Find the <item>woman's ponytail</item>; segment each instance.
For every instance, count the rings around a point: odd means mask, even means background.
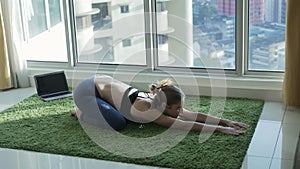
[[[154,98],[153,103],[155,107],[160,106],[164,101],[168,105],[176,104],[184,99],[184,93],[177,87],[173,85],[171,79],[165,79],[156,84],[151,84],[150,87],[150,91],[154,96]]]

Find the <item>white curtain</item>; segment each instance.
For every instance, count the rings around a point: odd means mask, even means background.
[[[6,29],[7,45],[9,57],[10,64],[12,75],[14,87],[28,87],[30,86],[27,67],[26,58],[26,57],[22,51],[24,40],[22,24],[22,18],[20,4],[20,0],[0,0],[2,5],[3,17]],[[31,3],[31,0],[24,0],[26,1],[30,1]]]

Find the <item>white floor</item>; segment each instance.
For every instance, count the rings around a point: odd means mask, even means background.
[[[242,169],[293,169],[293,164],[294,156],[296,149],[296,145],[299,137],[300,127],[300,108],[292,108],[286,109],[281,103],[271,102],[266,102],[261,116],[243,164]],[[112,162],[90,159],[49,154],[31,152],[18,150],[4,149],[0,149],[0,166],[4,169],[100,169],[114,169],[118,168],[125,169],[155,169],[156,167],[143,166],[137,165]],[[19,89],[0,92],[0,111],[1,111],[19,102],[23,99],[35,93],[35,88],[28,88],[26,89]]]

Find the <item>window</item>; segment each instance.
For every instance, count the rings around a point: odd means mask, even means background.
[[[92,8],[97,8],[101,11],[99,13],[92,15],[92,21],[94,25],[94,30],[98,30],[103,28],[106,27],[107,29],[107,27],[111,28],[112,19],[111,17],[110,10],[111,4],[109,3],[92,3]]]
[[[45,5],[45,1],[43,0],[34,0],[32,4],[33,9],[32,10],[30,15],[28,15],[28,26],[29,38],[31,38],[47,30],[48,29],[47,24],[46,10]]]
[[[146,65],[146,55],[145,24],[144,18],[145,18],[143,6],[144,6],[143,1],[136,1],[130,5],[134,8],[139,10],[131,11],[130,15],[124,17],[123,13],[129,12],[129,5],[122,5],[111,2],[93,2],[88,4],[83,0],[84,6],[79,4],[82,1],[76,1],[76,20],[77,54],[78,52],[77,59],[78,64],[83,63],[93,63],[114,64],[139,65]],[[119,6],[121,10],[121,14],[119,10]]]
[[[74,6],[74,21],[71,16],[71,23],[75,22],[75,30],[72,35],[75,41],[73,45],[76,51],[74,60],[75,66],[80,64],[89,63],[108,65],[146,66],[155,69],[183,70],[190,67],[194,71],[205,72],[205,69],[224,70],[230,74],[244,75],[248,73],[273,72],[277,73],[284,71],[286,0],[249,0],[245,1],[233,0],[191,0],[179,1],[163,0],[149,1],[130,0],[121,4],[114,1],[94,1],[76,0]],[[35,14],[28,23],[31,37],[37,36],[50,30],[49,25],[53,27],[63,22],[62,12],[61,1],[57,0],[52,1],[46,0],[32,0]],[[155,17],[148,14],[148,12],[155,12]],[[39,27],[32,26],[39,25]]]
[[[123,13],[129,13],[129,5],[121,5],[120,8],[120,12]]]
[[[51,27],[52,27],[58,24],[59,22],[60,24],[62,20],[61,17],[61,11],[60,6],[61,8],[60,1],[61,0],[48,0],[49,4],[50,19]]]
[[[29,34],[29,38],[31,38],[44,32],[49,29],[49,28],[54,26],[62,21],[61,14],[61,7],[60,0],[53,0],[49,1],[41,0],[33,0],[32,3],[28,2],[28,6],[23,5],[23,8],[28,8],[27,10],[31,11],[32,12],[28,15],[27,13],[28,26],[30,27],[28,28]],[[29,7],[32,6],[32,8]]]
[[[62,10],[61,6],[62,4],[62,0],[33,0],[31,1],[26,1],[26,3],[22,3],[21,9],[29,12],[27,13],[23,12],[22,15],[25,31],[24,29],[26,42],[24,45],[23,52],[27,55],[27,60],[36,61],[46,61],[67,62],[68,60],[65,25],[64,21],[62,17]]]
[[[157,8],[156,11],[158,12],[162,12],[167,10],[166,3],[165,1],[159,2],[161,1],[157,1],[156,8]]]
[[[162,46],[158,54],[159,66],[170,67],[182,67],[205,68],[211,68],[236,70],[236,52],[235,37],[236,33],[235,24],[236,19],[235,0],[224,0],[214,1],[196,0],[190,1],[175,1],[158,2],[157,6],[161,7],[163,2],[164,9],[165,7],[167,12],[161,13],[159,9],[157,16],[157,29],[158,33],[165,32],[168,36],[168,45]],[[161,40],[161,36],[156,39]]]
[[[166,44],[168,40],[168,36],[163,34],[159,35],[158,36],[158,44],[161,45]]]
[[[279,0],[275,1],[269,0],[270,1],[258,0],[250,0],[249,3],[249,41],[249,52],[248,50],[249,59],[248,64],[249,70],[256,71],[284,71],[285,65],[285,22],[286,0]]]
[[[129,39],[124,39],[126,40],[122,40],[123,47],[127,47],[131,46],[131,40]]]

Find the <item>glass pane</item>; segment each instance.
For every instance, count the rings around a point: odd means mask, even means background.
[[[30,38],[35,36],[46,30],[47,30],[47,24],[46,15],[45,4],[44,0],[32,0],[32,8],[29,6],[31,5],[29,1],[27,6],[24,6],[24,8],[28,8],[24,10],[32,13],[28,14],[27,14],[29,30],[29,36]]]
[[[286,0],[275,0],[277,1],[269,0],[250,0],[249,5],[249,43],[249,70],[275,71],[284,71],[285,65],[285,37],[286,19]]]
[[[188,0],[180,1],[158,0],[156,5],[157,13],[157,26],[158,34],[157,38],[158,42],[158,66],[179,67],[215,68],[220,69],[235,69],[235,5],[235,0]]]
[[[109,2],[85,0],[78,0],[75,2],[76,30],[78,57],[78,62],[85,63],[99,63],[118,64],[141,65],[146,65],[145,35],[144,18],[144,6],[143,1],[138,0],[122,1],[109,1]],[[128,13],[124,14],[125,9]]]
[[[129,13],[129,6],[127,5],[121,5],[120,8],[121,13]]]
[[[68,56],[66,40],[65,23],[63,19],[61,23],[57,23],[55,27],[51,28],[51,32],[46,29],[46,17],[45,13],[37,15],[36,11],[41,11],[45,12],[44,7],[44,0],[32,0],[32,4],[35,8],[35,17],[39,16],[40,20],[34,20],[29,28],[29,32],[34,32],[35,36],[30,38],[23,48],[28,60],[39,61],[45,61],[68,62]],[[50,8],[54,4],[60,6],[58,2],[53,3],[49,0],[52,4],[49,4]],[[63,10],[63,8],[60,9]]]
[[[61,19],[60,0],[48,0],[49,4],[50,18],[51,27],[52,27],[61,22],[62,21]]]

